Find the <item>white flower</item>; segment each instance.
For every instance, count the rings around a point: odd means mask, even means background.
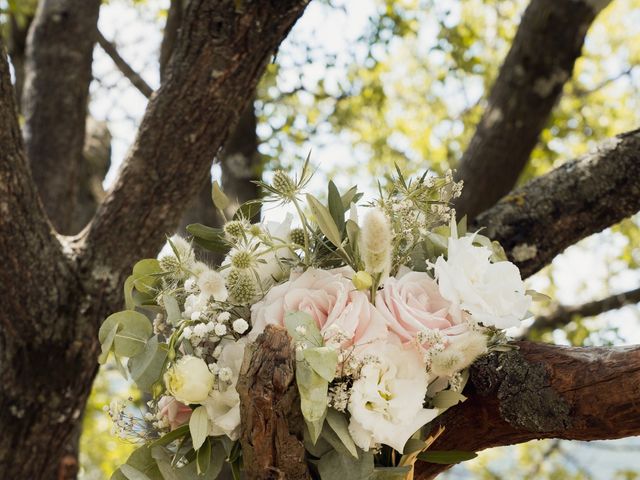
[[[207,297],[212,297],[217,301],[224,301],[227,299],[228,295],[224,277],[219,273],[213,270],[207,270],[199,275],[197,282],[202,294]]]
[[[196,404],[201,403],[206,400],[213,386],[214,378],[205,361],[194,356],[186,355],[178,360],[165,374],[164,380],[168,390],[176,399],[186,404]]]
[[[202,323],[199,323],[193,327],[193,333],[197,336],[202,337],[206,336],[207,332],[207,325]]]
[[[455,239],[455,235],[448,240],[448,257],[446,261],[442,256],[437,259],[434,268],[441,295],[452,303],[451,315],[459,315],[459,308],[469,312],[473,320],[487,326],[494,326],[501,329],[517,326],[525,316],[532,300],[525,292],[525,288],[518,269],[513,263],[506,261],[490,263],[491,251],[486,247],[473,245],[473,235]]]
[[[219,324],[219,323],[215,325],[214,330],[215,334],[219,336],[222,336],[226,334],[227,332],[227,327],[223,324]]]
[[[382,274],[383,277],[387,275],[391,268],[391,262],[392,236],[389,222],[385,214],[380,209],[372,209],[366,214],[364,218],[360,236],[360,247],[361,253],[365,266],[367,272]]]
[[[426,366],[415,349],[385,343],[371,345],[370,352],[375,354],[379,361],[366,361],[361,369],[359,378],[353,382],[348,409],[351,415],[349,429],[355,443],[361,448],[366,451],[380,443],[389,445],[401,453],[408,439],[419,429],[438,415],[438,409],[425,409],[423,406],[429,379],[425,370]]]
[[[242,333],[246,332],[249,327],[249,325],[247,321],[241,318],[235,319],[232,325],[234,331],[239,334],[244,334]]]
[[[217,318],[217,321],[221,323],[228,321],[230,318],[230,313],[225,311],[219,314]]]
[[[227,367],[222,367],[224,368],[219,369],[218,374],[220,381],[224,382],[228,382],[232,380],[232,373],[231,369]]]
[[[225,369],[231,371],[224,389],[214,389],[203,404],[206,408],[209,419],[209,436],[226,435],[234,441],[239,437],[240,427],[240,399],[235,387],[237,382],[244,355],[245,342],[241,340],[237,342],[233,341],[225,342],[218,360],[219,374]]]

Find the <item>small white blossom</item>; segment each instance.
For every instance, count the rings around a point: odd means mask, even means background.
[[[218,315],[217,320],[219,323],[223,323],[229,320],[230,318],[230,313],[225,311],[223,312],[222,312]]]
[[[231,369],[227,367],[224,367],[219,369],[218,374],[220,381],[224,382],[228,382],[230,381],[232,377],[232,373]]]
[[[217,301],[226,301],[228,297],[228,292],[225,283],[224,277],[219,273],[213,270],[208,270],[198,275],[198,286],[202,294],[207,297],[212,297]]]
[[[223,324],[218,323],[218,324],[215,325],[214,331],[216,335],[221,336],[225,335],[227,332],[227,327]]]
[[[233,329],[236,333],[241,334],[245,333],[249,327],[249,325],[247,321],[241,318],[234,320],[233,324]]]

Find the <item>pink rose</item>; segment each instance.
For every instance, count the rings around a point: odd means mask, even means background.
[[[427,273],[410,271],[397,277],[391,277],[385,280],[383,289],[377,292],[376,301],[376,307],[383,316],[389,329],[400,337],[405,343],[413,340],[419,332],[427,330],[438,330],[446,337],[464,333],[468,329],[465,323],[456,322],[449,313],[451,304],[440,295],[437,283]]]
[[[181,402],[177,401],[173,396],[164,396],[158,401],[158,406],[160,417],[166,417],[172,431],[182,425],[186,424],[189,420],[192,413],[191,408]]]
[[[338,333],[346,337],[340,342],[343,347],[370,342],[376,339],[386,338],[388,333],[384,320],[375,307],[371,304],[367,293],[356,290],[348,277],[353,276],[353,270],[346,268],[331,270],[309,269],[297,277],[272,288],[262,300],[253,305],[251,318],[253,327],[250,338],[255,339],[265,328],[267,324],[283,325],[285,316],[290,313],[301,311],[307,313],[313,317],[324,338],[328,339]]]

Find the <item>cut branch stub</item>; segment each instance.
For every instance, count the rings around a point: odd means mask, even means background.
[[[300,401],[295,380],[295,353],[291,340],[284,327],[268,326],[255,343],[247,348],[237,387],[240,397],[242,425],[241,441],[243,452],[243,462],[246,479],[309,479],[303,442],[304,422],[300,408]]]

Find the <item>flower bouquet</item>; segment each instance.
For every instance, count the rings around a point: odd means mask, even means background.
[[[243,422],[237,386],[244,362],[250,362],[250,345],[272,324],[287,330],[295,353],[295,374],[304,426],[303,442],[308,470],[314,478],[412,478],[415,460],[430,460],[428,447],[438,434],[429,423],[451,406],[466,399],[462,392],[473,360],[490,351],[508,349],[503,329],[517,325],[526,316],[532,300],[515,265],[507,261],[501,246],[476,232],[467,234],[464,220],[457,224],[450,201],[462,190],[450,175],[405,179],[401,172],[369,203],[358,206],[363,195],[354,187],[342,193],[329,181],[326,204],[304,190],[311,177],[307,160],[298,178],[278,170],[270,183],[259,183],[266,197],[245,204],[220,229],[191,224],[192,243],[174,235],[156,258],[140,260],[123,286],[127,310],[108,316],[100,330],[103,364],[111,352],[120,371],[148,395],[146,412],[135,416],[123,401],[113,401],[108,411],[120,436],[137,438],[142,444],[111,478],[135,480],[217,478],[225,465],[239,479],[244,466],[240,438]],[[298,217],[288,214],[283,223],[251,223],[257,209],[289,204]],[[192,244],[225,256],[217,269],[196,259]],[[213,202],[223,215],[230,199],[214,184]],[[459,451],[445,460],[453,463],[474,455]]]

